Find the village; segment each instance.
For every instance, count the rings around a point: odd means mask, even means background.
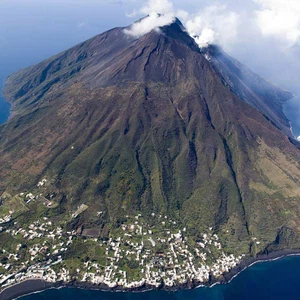
[[[112,288],[120,287],[124,289],[130,289],[142,287],[146,285],[158,288],[162,286],[171,287],[188,283],[193,281],[202,284],[208,282],[211,277],[218,278],[239,264],[244,255],[235,256],[224,252],[219,237],[213,233],[213,228],[208,228],[206,232],[201,235],[201,239],[190,245],[188,228],[178,228],[178,224],[167,216],[152,214],[155,225],[150,226],[141,214],[133,216],[126,216],[126,220],[116,231],[111,233],[108,239],[89,237],[84,238],[75,231],[65,231],[46,217],[29,224],[26,228],[15,222],[13,226],[3,229],[4,233],[18,242],[13,249],[5,246],[0,249],[0,284],[2,288],[30,279],[41,279],[50,283],[75,281],[105,286]],[[78,251],[85,247],[101,254],[100,259],[93,257],[79,259],[75,261],[68,256],[69,251]],[[83,204],[71,213],[71,218],[75,218],[89,207]],[[95,212],[99,217],[103,212]],[[8,216],[6,220],[11,220]]]

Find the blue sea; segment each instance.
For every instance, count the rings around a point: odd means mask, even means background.
[[[193,290],[180,291],[176,292],[155,291],[151,291],[143,293],[115,293],[96,291],[92,291],[70,288],[65,288],[56,290],[54,289],[20,298],[23,300],[44,300],[48,299],[63,300],[71,300],[83,299],[94,300],[98,299],[107,300],[137,300],[141,299],[146,300],[192,300],[196,299],[203,300],[257,300],[266,300],[270,299],[275,300],[279,300],[300,299],[300,256],[294,256],[292,257],[287,257],[275,261],[258,263],[245,270],[233,279],[229,284],[223,285],[217,285],[211,288],[200,288]]]
[[[88,10],[83,7],[78,15],[83,19],[81,24],[77,25],[76,5],[68,7],[75,19],[67,21],[61,9],[45,10],[43,5],[38,9],[38,1],[34,5],[29,2],[23,5],[21,1],[19,6],[10,7],[10,1],[6,1],[6,6],[0,6],[0,85],[2,89],[6,77],[19,69],[36,63],[77,43],[115,25],[109,23],[109,17],[95,10],[95,14],[99,15],[98,22],[84,24],[85,19],[89,20],[88,16],[92,10]],[[194,290],[174,292],[156,291],[141,293],[114,293],[66,288],[55,290],[50,290],[22,297],[21,300],[51,300],[70,299],[75,300],[79,299],[128,300],[136,300],[140,299],[149,300],[170,300],[201,299],[206,300],[265,299],[300,299],[300,257],[294,256],[270,262],[258,263],[247,269],[237,276],[228,285],[217,285],[211,288],[201,288]],[[294,134],[300,136],[300,122],[298,122],[300,112],[299,105],[300,100],[294,99],[288,103],[285,110],[292,123]],[[0,124],[4,123],[9,117],[10,105],[6,103],[0,92]],[[51,18],[44,17],[46,13],[51,14]],[[16,25],[16,15],[20,24]],[[95,15],[91,20],[97,20]],[[38,22],[41,26],[35,26]]]

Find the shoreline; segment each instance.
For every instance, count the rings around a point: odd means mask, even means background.
[[[211,288],[218,284],[228,284],[243,271],[252,266],[259,263],[274,261],[292,256],[300,256],[300,249],[295,250],[282,250],[265,254],[261,254],[254,258],[249,258],[242,261],[239,265],[223,275],[217,280],[212,278],[208,283],[192,282],[188,282],[182,285],[170,287],[162,286],[158,288],[152,286],[146,285],[137,288],[125,289],[121,287],[111,288],[105,285],[94,285],[90,283],[74,281],[72,282],[61,282],[51,283],[38,279],[31,279],[20,282],[4,288],[0,293],[0,300],[6,300],[17,299],[27,295],[42,292],[49,289],[72,288],[78,288],[88,290],[96,290],[106,292],[145,292],[153,290],[163,290],[173,292],[182,290],[195,289],[203,287],[207,287]]]
[[[1,73],[0,75],[0,79],[2,78],[2,82],[0,82],[0,106],[1,108],[5,108],[7,110],[7,114],[3,114],[2,117],[1,119],[0,117],[0,127],[3,123],[4,125],[12,116],[13,103],[11,101],[7,100],[4,94],[4,88],[6,84],[7,78],[10,76],[8,75],[3,75],[1,78]]]
[[[232,269],[227,273],[223,275],[223,280],[219,280],[211,284],[210,287],[212,287],[217,284],[227,284],[229,283],[242,272],[248,268],[249,268],[254,265],[259,263],[268,262],[274,261],[282,259],[286,257],[296,256],[300,256],[300,249],[297,249],[293,250],[280,250],[268,253],[269,254],[259,254],[257,257],[253,258],[247,258],[240,263],[239,265]]]
[[[8,113],[3,113],[0,117],[0,126],[4,124],[11,118],[12,114],[12,104],[5,99],[3,94],[1,94],[1,89],[0,92],[0,108],[7,112]]]

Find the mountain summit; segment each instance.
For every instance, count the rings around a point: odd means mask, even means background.
[[[167,215],[192,230],[192,238],[197,240],[200,232],[209,227],[227,241],[227,248],[236,253],[256,254],[278,249],[299,247],[300,209],[300,151],[291,134],[288,121],[282,110],[282,104],[292,95],[270,84],[215,46],[200,49],[192,37],[187,34],[178,19],[171,24],[150,32],[139,38],[126,35],[123,28],[112,29],[32,67],[19,71],[8,78],[4,92],[13,107],[12,118],[0,128],[0,189],[9,197],[23,193],[41,194],[44,200],[55,204],[55,208],[46,210],[49,217],[62,221],[68,219],[67,228],[82,234],[88,229],[108,238],[128,215],[140,213],[147,219],[152,214]],[[83,204],[85,208],[73,221],[66,217]],[[35,206],[22,213],[21,218],[40,213]],[[45,179],[42,190],[36,186]],[[260,244],[253,243],[256,238]]]

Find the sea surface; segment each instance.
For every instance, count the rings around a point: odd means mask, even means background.
[[[4,78],[1,83],[1,73],[0,75],[0,109],[0,124],[3,124],[8,119],[10,112],[10,104],[5,101],[2,94],[2,90],[4,85]]]
[[[261,300],[266,300],[270,299],[275,300],[279,300],[300,299],[300,256],[290,256],[274,261],[257,263],[245,270],[233,279],[229,284],[223,285],[216,285],[211,288],[200,288],[193,290],[180,291],[176,292],[152,291],[141,293],[116,293],[96,291],[92,291],[70,288],[54,289],[22,297],[21,300],[48,300],[52,299],[59,300],[73,300],[82,299],[95,300],[97,299],[106,300],[190,300],[198,299],[200,300]]]
[[[300,117],[299,119],[300,113],[300,97],[298,96],[297,96],[285,103],[283,111],[287,116],[291,123],[292,131],[293,134],[296,138],[300,136]]]

